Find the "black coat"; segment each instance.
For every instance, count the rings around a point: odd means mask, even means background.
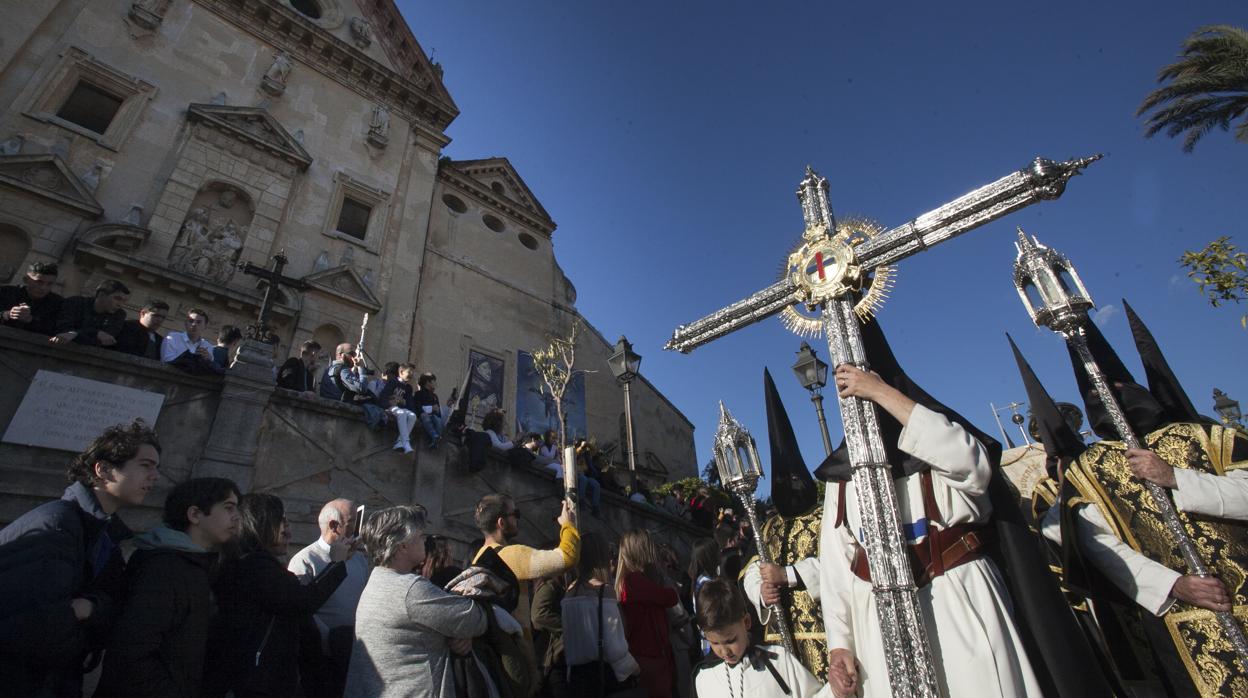
[[[23,285],[0,286],[0,313],[5,313],[12,308],[24,303],[31,307],[31,322],[21,323],[0,317],[0,324],[39,333],[50,336],[54,334],[63,298],[55,293],[50,293],[38,300],[31,299],[24,284]]]
[[[301,635],[306,629],[316,632],[310,616],[328,600],[347,575],[346,566],[340,562],[330,564],[311,584],[303,585],[273,554],[254,552],[227,563],[213,586],[219,610],[211,625],[203,686],[205,695],[219,696],[232,689],[236,696],[281,696],[297,694]]]
[[[61,305],[57,321],[56,334],[72,331],[77,333],[72,341],[80,345],[99,346],[98,333],[102,331],[110,335],[115,339],[121,335],[125,319],[125,311],[120,309],[108,314],[97,313],[94,308],[95,298],[79,296],[65,299]]]
[[[112,348],[133,355],[157,361],[161,361],[161,349],[164,337],[156,333],[151,333],[137,320],[126,320],[123,325],[120,333],[116,338],[118,343]]]
[[[54,695],[80,694],[84,666],[95,666],[88,656],[97,657],[115,615],[115,600],[123,596],[125,563],[118,544],[132,534],[121,520],[104,513],[92,491],[78,482],[67,487],[62,498],[39,506],[0,530],[0,691],[10,695],[32,695],[50,687]],[[79,596],[95,602],[94,612],[86,621],[78,622],[70,602]]]
[[[203,669],[211,609],[211,577],[217,553],[183,551],[169,548],[139,549],[130,558],[127,569],[128,586],[126,598],[107,645],[102,675],[94,696],[150,696],[157,698],[168,696],[198,696]]]

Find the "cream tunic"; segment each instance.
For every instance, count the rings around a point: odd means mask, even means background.
[[[995,564],[983,558],[956,567],[923,587],[918,592],[942,696],[957,698],[1042,696],[1016,630],[1010,600]],[[926,519],[918,473],[896,481],[899,509],[909,543],[924,540],[928,527],[988,521],[992,512],[987,493],[992,471],[984,448],[961,427],[929,409],[916,405],[899,439],[898,448],[932,465],[933,491],[944,525]],[[860,696],[884,698],[892,695],[871,584],[858,578],[849,570],[861,533],[853,482],[846,484],[846,519],[849,529],[834,526],[837,512],[837,485],[826,488],[821,540],[821,600],[829,650],[843,647],[853,652],[859,661]]]

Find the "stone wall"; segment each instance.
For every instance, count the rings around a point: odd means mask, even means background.
[[[0,424],[7,428],[36,370],[43,369],[164,394],[166,400],[156,424],[163,446],[160,484],[141,510],[123,515],[136,528],[147,528],[159,520],[160,504],[170,487],[192,475],[228,473],[250,490],[273,492],[285,501],[297,546],[316,538],[316,517],[323,502],[345,496],[372,508],[416,501],[429,509],[430,531],[450,537],[456,557],[466,556],[469,544],[480,536],[472,522],[475,503],[486,492],[506,492],[515,498],[523,512],[521,542],[544,545],[558,536],[554,522],[561,498],[561,484],[541,468],[510,468],[500,456],[492,456],[484,470],[470,474],[463,465],[459,448],[445,443],[437,452],[422,448],[410,456],[392,450],[393,432],[368,430],[360,408],[300,396],[266,386],[253,390],[250,403],[239,397],[238,377],[193,377],[151,361],[89,347],[47,345],[42,337],[0,326]],[[65,485],[64,471],[72,453],[3,443],[0,447],[0,525],[42,502],[59,496]],[[582,514],[581,529],[601,531],[613,539],[626,530],[647,527],[686,556],[693,537],[706,534],[686,522],[604,491],[602,517]],[[245,443],[250,413],[260,419],[254,451]],[[229,472],[216,466],[224,450],[235,454]],[[242,453],[254,453],[252,464],[240,463]]]

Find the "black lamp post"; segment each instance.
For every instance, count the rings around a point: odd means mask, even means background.
[[[1233,400],[1220,390],[1215,388],[1213,391],[1214,403],[1214,409],[1219,415],[1223,423],[1229,426],[1242,427],[1240,420],[1242,416],[1241,410],[1238,401]]]
[[[613,374],[623,387],[625,406],[625,416],[628,463],[630,475],[630,485],[633,492],[637,492],[637,486],[633,429],[631,413],[630,383],[639,374],[639,368],[642,357],[633,351],[632,346],[622,334],[615,346],[615,353],[608,358],[608,363]]]
[[[814,351],[808,343],[803,341],[797,354],[797,360],[792,369],[800,384],[811,393],[811,399],[816,409],[826,456],[831,454],[832,448],[824,411],[821,390],[826,384],[828,365],[824,362],[818,359]]]

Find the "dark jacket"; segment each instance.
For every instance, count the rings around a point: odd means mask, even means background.
[[[61,305],[56,328],[56,334],[72,331],[78,333],[73,341],[78,344],[93,346],[99,346],[98,333],[102,331],[116,338],[121,334],[125,320],[125,311],[120,309],[110,314],[97,313],[94,308],[95,297],[78,296],[65,299]]]
[[[315,381],[312,371],[308,370],[302,359],[298,357],[291,357],[286,360],[279,369],[277,380],[278,387],[296,391],[304,392],[313,390],[315,386]]]
[[[161,349],[163,341],[163,336],[157,333],[150,332],[137,320],[126,320],[123,325],[120,334],[116,337],[118,342],[113,348],[125,353],[157,361],[161,361]]]
[[[33,695],[50,688],[52,695],[80,695],[84,666],[93,667],[115,614],[115,600],[123,596],[125,564],[118,544],[132,534],[122,521],[104,513],[92,491],[78,482],[68,486],[62,498],[39,506],[0,530],[0,688],[6,695]],[[90,599],[96,606],[87,621],[77,622],[70,601],[79,597]]]
[[[48,336],[55,334],[56,325],[63,300],[61,296],[55,293],[50,293],[38,300],[31,299],[24,285],[0,286],[0,315],[13,308],[24,303],[31,307],[31,322],[21,323],[0,317],[0,324],[39,333]]]
[[[101,679],[94,695],[98,698],[105,696],[199,696],[211,607],[211,577],[218,555],[194,545],[187,534],[163,526],[137,537],[136,550],[128,562],[126,598],[107,644]]]
[[[283,696],[297,694],[301,633],[317,633],[311,617],[326,601],[346,577],[346,566],[340,562],[330,564],[312,583],[305,586],[274,555],[264,552],[253,552],[226,563],[213,587],[219,611],[211,623],[203,686],[205,695],[219,696],[232,689],[236,696]]]

